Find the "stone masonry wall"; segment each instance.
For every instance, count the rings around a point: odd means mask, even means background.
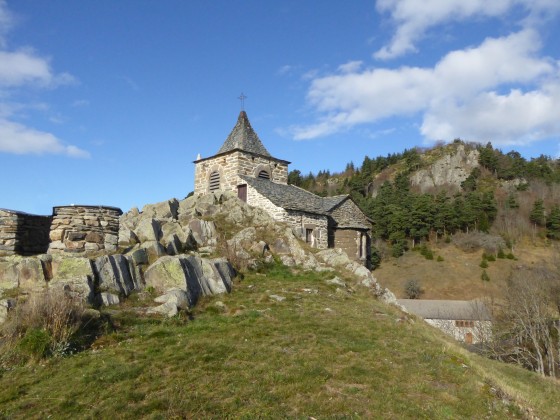
[[[328,242],[328,221],[326,216],[319,215],[315,215],[299,211],[287,210],[274,204],[267,198],[261,194],[248,184],[247,195],[247,204],[252,206],[261,208],[269,213],[275,220],[289,223],[299,238],[306,240],[305,236],[306,229],[313,229],[313,242],[311,246],[322,249],[326,249]]]
[[[49,231],[51,223],[51,217],[28,214],[27,213],[8,210],[0,210],[0,256],[11,255],[31,255],[44,253],[47,251],[49,242]]]
[[[210,174],[215,171],[220,172],[220,190],[225,191],[227,190],[236,191],[238,185],[245,183],[238,175],[244,175],[256,177],[261,170],[267,170],[269,173],[273,182],[283,184],[287,184],[288,170],[288,166],[287,162],[271,158],[255,155],[240,151],[236,151],[229,153],[203,160],[195,163],[195,186],[194,193],[196,194],[209,192],[208,187]]]
[[[247,204],[256,207],[260,208],[266,211],[273,218],[278,221],[287,221],[287,213],[285,209],[274,204],[267,198],[260,193],[254,188],[248,184],[247,195]]]
[[[51,243],[48,250],[49,253],[63,253],[61,252],[84,254],[94,253],[98,251],[115,252],[117,248],[119,225],[119,217],[123,212],[119,209],[114,207],[98,206],[61,206],[53,208],[53,215],[50,236]]]
[[[320,249],[326,249],[328,246],[328,221],[327,216],[312,214],[299,211],[289,210],[287,212],[287,217],[286,221],[293,227],[295,232],[302,240],[306,240],[306,229],[313,229],[311,246]]]
[[[334,247],[343,249],[350,259],[363,262],[366,258],[366,244],[361,241],[367,240],[362,238],[363,233],[353,229],[335,229],[335,240]],[[362,256],[360,256],[360,249],[362,249]]]

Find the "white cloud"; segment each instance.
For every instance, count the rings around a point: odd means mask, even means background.
[[[378,0],[376,6],[378,12],[389,14],[391,21],[396,25],[396,30],[389,44],[383,47],[374,54],[375,59],[391,59],[416,50],[416,44],[430,28],[450,22],[457,22],[475,18],[490,18],[501,17],[518,8],[524,9],[526,18],[520,23],[533,24],[541,17],[560,12],[560,3],[556,0],[427,0],[420,1],[415,0]]]
[[[8,10],[7,5],[5,0],[0,0],[0,47],[4,47],[6,44],[5,36],[11,28],[13,26],[14,18],[11,12]]]
[[[402,67],[395,69],[371,68],[351,73],[337,74],[313,79],[308,94],[308,100],[320,116],[319,122],[310,125],[291,128],[295,139],[309,139],[327,135],[350,128],[358,124],[374,122],[388,117],[418,115],[422,118],[421,133],[429,140],[452,139],[458,137],[476,141],[487,140],[504,144],[524,143],[560,133],[558,109],[560,104],[560,64],[546,57],[538,57],[540,43],[538,34],[528,29],[501,38],[487,39],[477,47],[448,53],[433,67]]]
[[[0,152],[19,154],[35,154],[39,155],[46,154],[60,154],[77,158],[89,158],[90,154],[86,151],[72,145],[66,145],[52,134],[32,129],[21,124],[5,120],[0,120]]]
[[[55,88],[59,86],[76,82],[74,77],[67,73],[56,73],[52,70],[49,59],[38,56],[32,48],[23,48],[16,50],[11,50],[7,48],[6,36],[15,22],[14,17],[8,9],[5,0],[0,0],[0,146],[0,152],[18,154],[59,154],[79,158],[86,158],[90,156],[88,152],[72,145],[66,145],[53,134],[37,130],[12,120],[21,116],[22,112],[32,110],[43,110],[48,109],[48,105],[40,103],[19,103],[11,99],[30,88]],[[50,116],[50,121],[58,124],[64,122],[64,117],[59,115]]]
[[[363,63],[362,61],[351,61],[346,63],[339,66],[338,69],[341,73],[353,73],[358,71],[361,67]]]

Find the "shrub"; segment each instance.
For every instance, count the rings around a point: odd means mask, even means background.
[[[490,281],[490,279],[486,271],[487,270],[483,270],[481,277],[481,280],[484,281]]]
[[[444,260],[444,258],[440,255],[438,255],[437,260],[437,262],[443,262]]]
[[[494,262],[496,261],[496,257],[492,254],[488,254],[490,255],[487,255],[486,260],[490,262]]]
[[[371,266],[372,270],[374,270],[380,266],[382,257],[380,252],[375,246],[371,246]]]
[[[82,326],[84,310],[83,302],[79,299],[67,296],[63,291],[46,291],[48,292],[34,294],[27,301],[21,301],[9,315],[7,322],[3,326],[2,331],[7,340],[23,353],[34,358],[41,358],[51,355],[60,356],[71,352],[72,339]]]
[[[433,260],[434,257],[433,252],[433,251],[424,244],[420,247],[420,253],[428,260]]]
[[[406,241],[402,240],[399,240],[392,245],[392,256],[396,258],[397,258],[403,255],[406,250],[407,246]]]
[[[515,259],[515,255],[514,257],[513,252],[512,254],[511,252],[507,254],[506,257],[508,259],[514,260]]]
[[[419,297],[421,293],[421,287],[419,282],[413,279],[409,279],[405,284],[405,295],[410,299],[415,299]]]
[[[484,259],[483,259],[480,264],[479,266],[484,269],[489,267],[487,266],[489,266],[487,261]]]
[[[500,259],[504,259],[506,257],[504,252],[502,248],[501,247],[498,251],[497,257]]]

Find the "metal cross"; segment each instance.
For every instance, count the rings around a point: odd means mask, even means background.
[[[246,98],[247,100],[247,96],[244,95],[244,93],[240,93],[242,94],[237,98],[241,101],[241,110],[244,111],[244,104]]]

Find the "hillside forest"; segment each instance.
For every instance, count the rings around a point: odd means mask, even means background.
[[[527,160],[515,151],[505,153],[489,144],[468,143],[458,139],[449,145],[439,144],[430,149],[413,148],[402,152],[374,158],[366,156],[359,167],[350,161],[342,173],[331,173],[327,170],[303,176],[299,170],[292,170],[289,174],[288,182],[322,196],[350,194],[352,198],[373,221],[373,238],[379,248],[389,247],[386,251],[397,257],[418,243],[445,240],[449,241],[449,236],[459,232],[477,231],[494,234],[503,238],[507,247],[513,248],[516,242],[525,237],[553,240],[560,239],[560,161],[544,155]],[[418,186],[411,183],[411,176],[418,171],[428,168],[439,159],[456,152],[459,147],[478,152],[478,162],[465,179],[455,185],[451,183],[444,183],[422,192]],[[379,250],[374,247],[373,254],[374,263],[380,259]]]

